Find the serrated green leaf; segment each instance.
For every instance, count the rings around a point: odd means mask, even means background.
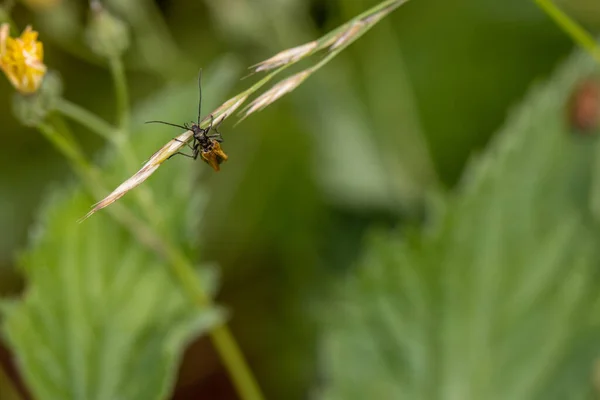
[[[194,308],[167,265],[150,249],[144,247],[105,213],[100,213],[80,224],[76,222],[89,208],[93,202],[78,185],[72,187],[53,193],[42,213],[43,217],[30,248],[22,259],[28,285],[24,298],[5,307],[4,332],[15,353],[24,378],[35,397],[41,399],[103,399],[144,400],[165,398],[173,385],[179,359],[188,341],[223,321],[223,313],[215,307]],[[181,246],[191,247],[197,221],[196,215],[200,215],[202,191],[192,185],[199,164],[174,159],[143,186],[140,195],[149,196],[156,205],[155,215],[161,225],[162,233]],[[134,117],[135,121],[161,118],[185,121],[196,117],[197,86],[194,81],[184,87],[172,87],[160,93],[140,108]],[[139,123],[131,151],[139,158],[139,164],[178,132],[163,130],[162,134]],[[230,63],[221,64],[205,87],[205,93],[214,106],[235,78],[237,67]],[[107,179],[114,183],[131,173],[125,163],[109,151],[105,154]],[[214,293],[216,279],[203,283],[207,293]],[[131,194],[122,200],[140,214]]]
[[[598,313],[600,290],[596,269],[600,261],[597,244],[600,239],[588,206],[594,138],[575,136],[566,122],[566,105],[576,83],[594,73],[597,67],[587,56],[576,55],[544,87],[534,90],[481,157],[469,166],[459,193],[448,201],[440,221],[422,233],[389,238],[381,235],[370,243],[369,249],[356,274],[345,283],[338,303],[331,310],[324,341],[324,362],[328,382],[319,391],[319,398],[348,400],[369,398],[420,399],[488,399],[585,398],[589,393],[592,361],[600,352],[600,320]]]
[[[198,311],[192,308],[165,265],[149,250],[143,248],[130,237],[129,233],[107,218],[97,218],[85,224],[72,223],[89,204],[89,197],[79,193],[68,193],[67,198],[58,198],[48,209],[43,234],[24,260],[29,286],[24,302],[9,311],[5,322],[6,334],[18,357],[23,374],[36,397],[43,399],[161,399],[172,384],[173,372],[184,343],[192,337],[208,329],[220,320],[219,313],[212,309]]]

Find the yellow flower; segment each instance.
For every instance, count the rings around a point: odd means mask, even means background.
[[[14,87],[20,92],[24,94],[34,93],[40,86],[46,71],[46,67],[43,63],[43,44],[37,40],[38,33],[27,26],[20,37],[14,38],[9,36],[10,27],[7,23],[0,26],[0,67]]]

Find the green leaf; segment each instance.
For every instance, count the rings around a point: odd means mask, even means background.
[[[68,199],[58,198],[47,210],[44,232],[32,251],[28,252],[24,260],[29,286],[25,300],[7,315],[6,330],[8,337],[18,356],[23,373],[36,397],[44,399],[161,399],[172,384],[173,372],[183,344],[192,337],[213,326],[219,320],[217,311],[209,309],[198,312],[189,303],[161,260],[134,241],[126,231],[107,218],[96,218],[83,225],[75,223],[81,211],[89,206],[89,198],[81,193],[69,194]]]
[[[223,322],[223,313],[215,307],[198,308],[193,306],[166,264],[154,252],[138,243],[126,230],[111,219],[107,213],[100,213],[80,224],[76,222],[89,208],[93,201],[76,184],[53,193],[42,213],[42,218],[30,248],[23,256],[22,265],[26,274],[28,288],[22,300],[5,305],[4,332],[15,353],[24,377],[35,398],[44,399],[105,399],[144,400],[165,398],[173,386],[179,360],[187,341]],[[196,218],[202,211],[202,191],[191,184],[199,165],[175,159],[162,167],[148,183],[135,190],[158,204],[155,211],[164,233],[180,246],[193,247]],[[158,94],[139,109],[134,117],[135,121],[156,118],[172,119],[177,122],[196,118],[197,86],[194,80],[184,87],[172,87]],[[143,129],[135,133],[132,151],[139,159],[139,165],[157,149],[173,137],[178,131],[160,134],[140,124]],[[219,73],[207,74],[211,79],[205,92],[214,105],[235,78],[237,71],[235,64],[228,62],[219,64]],[[132,172],[109,150],[104,157],[107,163],[106,176],[114,185]],[[203,272],[198,277],[210,277],[204,284],[207,292],[214,293],[216,282],[214,275]],[[125,204],[133,204],[134,194],[122,198]]]
[[[592,361],[600,352],[600,286],[595,269],[600,261],[597,245],[600,238],[588,206],[594,138],[575,136],[566,122],[565,110],[571,92],[578,81],[594,73],[597,66],[586,56],[576,55],[544,87],[536,89],[509,120],[482,157],[469,166],[459,192],[445,203],[443,215],[420,233],[409,232],[391,237],[379,235],[370,242],[369,250],[354,275],[342,287],[340,298],[328,311],[328,322],[324,340],[324,360],[327,382],[320,390],[320,399],[396,398],[486,399],[585,398],[589,390]]]

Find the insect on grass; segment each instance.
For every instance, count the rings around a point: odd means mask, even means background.
[[[219,125],[224,121],[225,117],[220,120],[216,125],[213,125],[214,119],[213,115],[210,116],[211,120],[209,125],[205,128],[200,127],[202,100],[202,88],[201,84],[202,70],[200,70],[198,78],[199,98],[197,122],[192,122],[191,127],[186,124],[180,125],[158,120],[152,121],[148,121],[145,123],[160,123],[192,131],[193,135],[193,144],[186,143],[191,150],[193,154],[188,154],[178,151],[169,157],[179,154],[196,160],[199,156],[216,171],[220,171],[220,164],[227,161],[228,157],[222,149],[220,144],[223,140],[221,134],[218,130]]]

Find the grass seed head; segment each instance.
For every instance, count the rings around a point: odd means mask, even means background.
[[[279,53],[274,56],[251,67],[255,72],[266,71],[288,64],[294,63],[312,53],[313,50],[317,48],[318,44],[316,40],[302,45],[279,52]]]
[[[249,104],[244,111],[244,118],[255,112],[263,109],[283,96],[283,95],[292,91],[304,81],[312,72],[311,70],[305,70],[279,82]]]

